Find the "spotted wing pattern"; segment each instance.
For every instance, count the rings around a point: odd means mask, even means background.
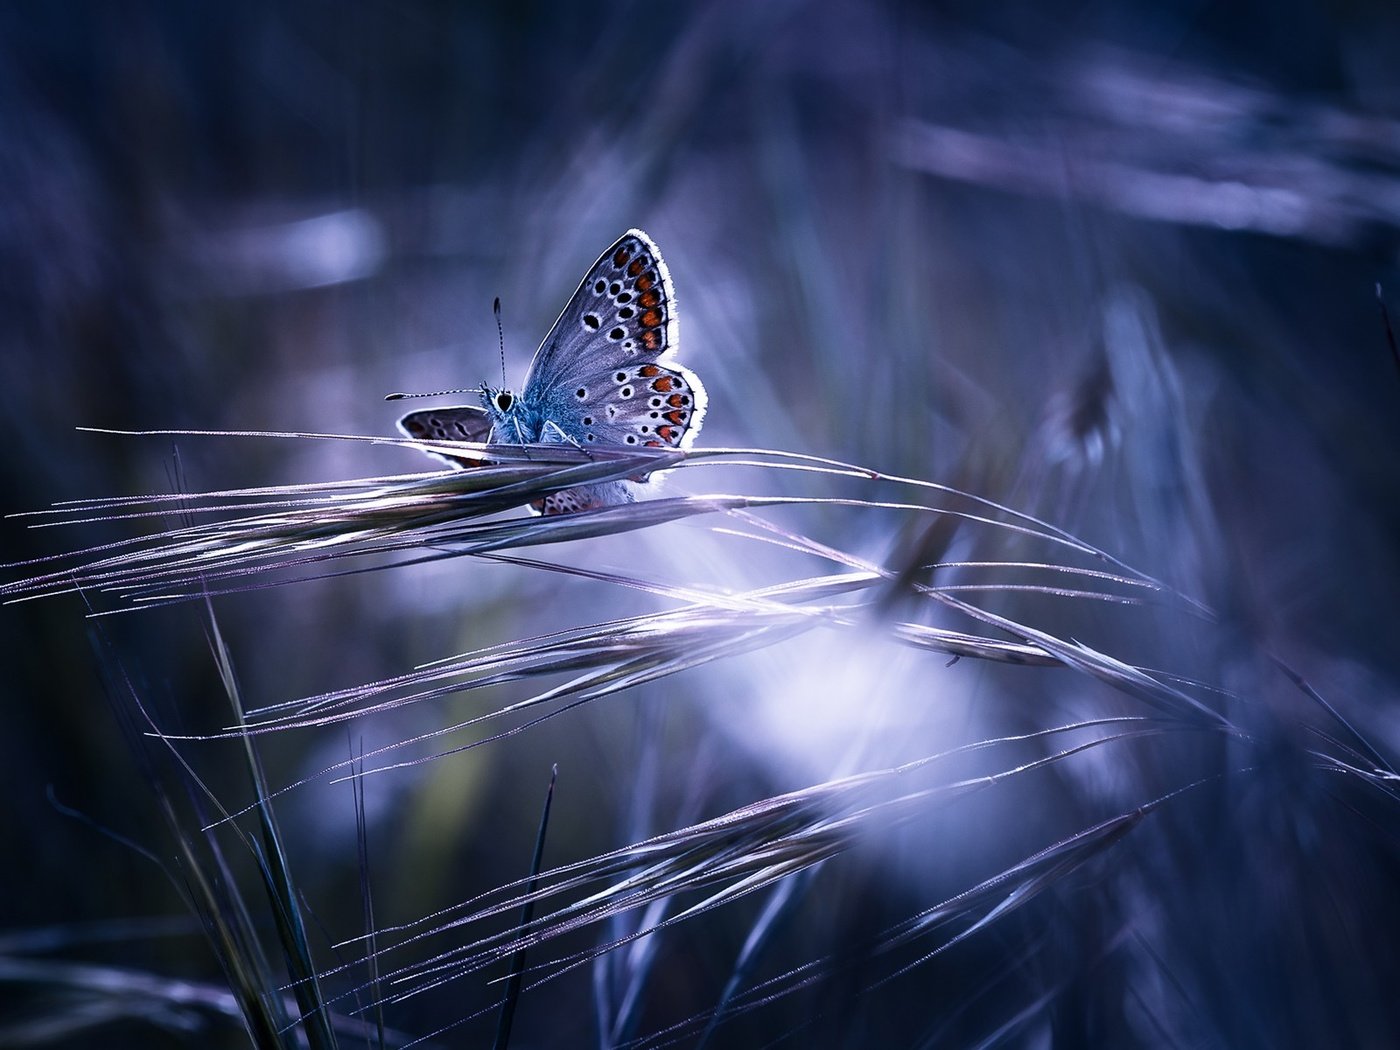
[[[545,516],[564,513],[574,513],[633,501],[633,497],[625,484],[619,481],[592,486],[580,486],[552,493],[542,499],[530,502],[532,511]]]
[[[411,412],[398,421],[399,429],[410,438],[424,442],[457,441],[484,442],[488,440],[491,428],[489,416],[482,407],[454,406]],[[435,456],[459,467],[477,466],[483,461],[479,458],[451,456],[435,451]]]
[[[593,264],[537,351],[522,395],[528,403],[542,405],[586,375],[662,358],[674,349],[678,338],[671,278],[655,244],[644,232],[634,229],[627,232]]]
[[[678,328],[670,275],[654,243],[642,231],[630,230],[593,265],[537,354],[524,394],[525,401],[569,439],[586,448],[588,444],[672,448],[687,448],[701,426],[707,404],[705,389],[693,372],[667,359],[676,349]]]
[[[697,377],[684,367],[649,362],[632,366],[623,366],[607,372],[595,372],[580,380],[561,405],[553,406],[549,416],[586,449],[590,444],[658,448],[687,448],[699,429],[706,407],[706,392]]]

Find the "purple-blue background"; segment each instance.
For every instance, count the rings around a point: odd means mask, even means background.
[[[1400,528],[1400,367],[1387,343],[1374,288],[1400,313],[1400,10],[1387,2],[1097,5],[732,2],[705,4],[8,4],[0,21],[0,511],[169,488],[171,440],[89,435],[76,426],[391,433],[390,390],[473,386],[498,370],[491,298],[502,297],[511,385],[586,265],[628,226],[646,228],[666,254],[680,301],[683,355],[711,392],[702,445],[757,445],[825,455],[965,487],[1052,520],[1210,604],[1222,619],[1205,637],[1098,609],[1053,630],[1238,691],[1258,749],[1200,758],[1203,769],[1252,769],[1156,820],[1124,853],[1111,889],[1088,880],[876,994],[848,975],[814,994],[845,1006],[798,1045],[974,1045],[1008,1023],[1008,1045],[1372,1046],[1396,1038],[1400,916],[1394,803],[1320,776],[1304,758],[1315,707],[1271,670],[1277,656],[1301,672],[1388,757],[1396,755]],[[645,702],[619,697],[504,745],[371,787],[371,837],[385,922],[408,920],[522,873],[549,764],[563,767],[554,860],[572,859],[836,772],[825,751],[793,759],[793,737],[876,694],[857,654],[810,647],[769,655],[770,665],[679,677]],[[94,636],[76,599],[1,608],[5,862],[0,863],[0,938],[9,929],[182,914],[156,865],[51,807],[45,792],[168,857],[148,790],[106,701],[94,644],[119,663],[169,728],[222,725],[224,703],[193,607],[108,619]],[[400,672],[419,661],[636,606],[585,606],[595,592],[453,567],[294,587],[218,605],[250,703],[274,702]],[[842,870],[772,949],[775,968],[834,951],[989,872],[952,863],[922,886],[880,851]],[[196,490],[419,470],[408,451],[354,445],[181,439],[185,484]],[[1049,724],[1046,705],[1084,718],[1079,681],[1037,673],[978,688],[935,660],[884,694],[925,734],[929,710],[957,708],[973,736]],[[359,929],[349,790],[315,789],[285,803],[308,896],[335,940]],[[657,1026],[713,1003],[746,927],[741,914],[668,941],[649,1021]],[[97,939],[79,928],[57,957],[103,960],[216,983],[220,972],[199,935]],[[1095,820],[1094,792],[1170,784],[1157,770],[1105,768],[1034,800],[1049,835]],[[592,1043],[588,982],[522,1005],[521,1046]],[[1000,828],[1003,856],[953,819],[911,851],[1005,864],[1046,843],[1036,826]],[[279,782],[344,758],[345,734],[272,741],[268,762]],[[104,528],[33,531],[0,521],[4,561],[110,539]],[[688,470],[675,484],[690,491],[815,491],[787,478]],[[837,535],[865,557],[895,558],[897,522],[866,515]],[[669,551],[684,578],[736,585],[770,566],[694,560],[680,541]],[[390,1018],[422,1033],[485,1001],[474,987]],[[789,1031],[811,1008],[798,996],[740,1031],[748,1046]],[[634,777],[667,740],[653,813],[634,819]],[[216,789],[245,799],[236,756],[200,752]],[[183,1045],[181,1038],[129,1021],[102,1045]],[[361,731],[394,739],[447,720],[423,711]],[[31,987],[3,987],[11,1021],[50,1003]],[[205,1045],[243,1045],[239,1031],[214,1026]]]

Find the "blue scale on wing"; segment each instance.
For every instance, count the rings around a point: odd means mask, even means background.
[[[651,362],[592,374],[580,380],[561,403],[551,403],[550,417],[582,446],[607,445],[626,447],[688,448],[698,430],[707,407],[704,388],[688,368]]]

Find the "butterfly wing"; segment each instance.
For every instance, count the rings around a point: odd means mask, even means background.
[[[526,402],[565,436],[585,447],[590,443],[687,448],[701,426],[707,403],[704,387],[692,371],[666,360],[676,349],[678,332],[671,278],[657,247],[644,232],[633,228],[597,259],[543,342],[532,365],[523,396]]]
[[[487,442],[492,426],[488,413],[482,407],[456,406],[417,411],[407,414],[398,421],[398,428],[411,439],[426,442]],[[452,456],[438,452],[432,454],[458,467],[479,466],[483,461],[482,457],[472,455]]]
[[[634,229],[627,232],[593,264],[537,351],[524,388],[525,399],[543,403],[551,392],[587,374],[610,371],[616,367],[657,360],[675,348],[677,337],[671,278],[656,246],[644,232]]]
[[[620,366],[608,372],[595,371],[578,379],[577,384],[546,404],[544,414],[585,448],[592,444],[603,445],[687,449],[700,429],[708,402],[703,385],[693,372],[676,364],[645,363]]]

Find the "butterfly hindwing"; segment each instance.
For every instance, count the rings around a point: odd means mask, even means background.
[[[619,366],[606,371],[594,371],[576,380],[572,388],[557,392],[542,406],[546,416],[582,447],[598,446],[687,448],[700,428],[708,404],[704,387],[691,371],[678,365],[646,362]]]

